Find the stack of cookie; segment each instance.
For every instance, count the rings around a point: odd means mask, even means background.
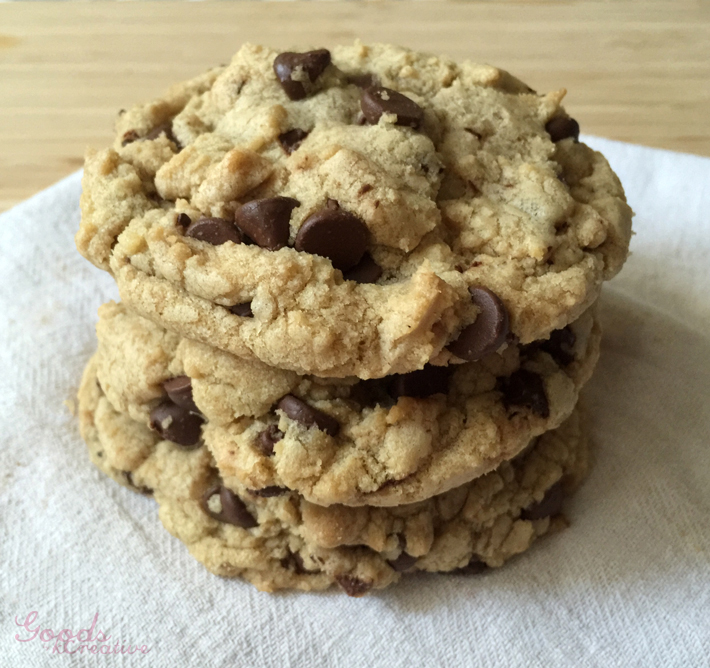
[[[122,484],[156,497],[162,522],[211,572],[245,578],[263,590],[325,588],[335,583],[355,597],[415,571],[472,572],[500,565],[562,522],[561,501],[584,478],[588,450],[575,406],[599,356],[600,334],[594,308],[602,282],[617,273],[627,256],[632,216],[619,182],[603,157],[578,141],[579,126],[559,106],[565,91],[540,95],[504,71],[386,46],[355,46],[284,53],[246,44],[229,64],[173,88],[163,98],[119,114],[114,147],[87,155],[77,247],[84,256],[115,277],[123,303],[107,303],[99,310],[98,350],[86,369],[79,393],[81,429],[95,465]]]

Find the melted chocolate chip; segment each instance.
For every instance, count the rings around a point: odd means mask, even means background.
[[[576,337],[573,331],[567,326],[561,329],[554,330],[550,335],[549,339],[540,343],[540,349],[550,354],[555,361],[561,366],[567,366],[575,360],[574,347],[576,341]]]
[[[374,260],[369,253],[365,253],[359,263],[354,267],[343,274],[345,280],[351,280],[360,283],[376,283],[383,273],[381,268]]]
[[[487,564],[474,556],[466,566],[450,571],[451,574],[466,575],[477,575],[482,573],[488,569]]]
[[[166,138],[177,145],[180,146],[178,141],[173,134],[172,129],[172,122],[168,122],[160,125],[152,129],[143,139],[148,141],[152,140],[157,139],[160,135],[165,134]]]
[[[122,138],[122,146],[125,146],[136,141],[151,141],[156,139],[163,134],[165,134],[168,140],[174,143],[180,150],[182,147],[172,132],[172,122],[167,122],[157,126],[148,132],[145,136],[141,137],[138,134],[135,130],[130,130],[125,133]]]
[[[561,481],[558,481],[547,490],[542,500],[538,503],[534,503],[521,511],[521,518],[525,520],[536,520],[556,515],[561,512],[564,497],[564,493]]]
[[[360,381],[351,387],[349,398],[359,404],[362,408],[380,405],[386,407],[391,407],[395,402],[393,398],[387,390],[385,379],[371,379]]]
[[[259,489],[252,489],[248,490],[250,494],[258,497],[265,498],[269,498],[283,495],[288,493],[291,491],[287,488],[278,486],[269,486]]]
[[[309,132],[296,128],[280,134],[278,140],[281,146],[286,153],[290,155],[299,148],[304,139],[308,136]]]
[[[349,575],[339,575],[334,578],[347,595],[353,597],[360,597],[369,591],[372,587],[372,583],[360,579]]]
[[[469,288],[473,303],[480,309],[480,313],[474,322],[463,329],[456,340],[447,346],[450,352],[459,357],[468,361],[475,361],[497,350],[504,343],[509,332],[509,318],[507,310],[498,296],[487,288]]]
[[[273,69],[282,87],[291,100],[300,100],[306,97],[310,92],[304,84],[303,75],[306,75],[311,84],[319,77],[331,62],[331,53],[325,49],[320,49],[303,53],[285,52],[278,55],[274,60]]]
[[[210,516],[216,520],[221,522],[228,523],[241,528],[248,529],[258,526],[258,523],[249,511],[243,501],[229,489],[221,485],[216,485],[207,491],[203,496],[201,504],[204,511]],[[209,508],[209,502],[210,498],[218,494],[219,495],[221,506],[221,511],[215,512]]]
[[[150,487],[142,486],[136,484],[130,471],[123,471],[124,477],[129,487],[135,491],[145,495],[152,495],[153,491]]]
[[[281,566],[286,569],[291,570],[300,575],[309,574],[314,574],[321,571],[315,570],[310,570],[306,569],[303,559],[298,553],[289,553],[288,556],[280,560]]]
[[[375,125],[383,114],[393,114],[397,116],[396,125],[418,128],[423,119],[423,109],[412,100],[404,95],[391,89],[379,86],[374,86],[363,90],[361,97],[361,110],[368,123]]]
[[[148,192],[145,196],[153,202],[159,204],[161,204],[166,201],[156,192]]]
[[[400,555],[396,559],[388,561],[389,565],[397,572],[403,572],[411,569],[417,561],[417,557],[410,555],[403,550]]]
[[[546,125],[545,129],[555,143],[567,138],[573,138],[576,143],[578,141],[580,129],[578,122],[571,117],[557,116],[549,121]]]
[[[560,367],[565,367],[572,363],[576,358],[574,348],[576,337],[569,325],[561,329],[553,331],[550,335],[549,339],[535,341],[522,347],[521,352],[522,355],[529,358],[541,351],[549,354]]]
[[[251,307],[251,301],[243,303],[239,304],[236,304],[228,308],[229,311],[234,314],[241,317],[253,317],[253,313]]]
[[[503,402],[507,409],[511,406],[527,407],[534,413],[543,418],[549,417],[549,405],[543,380],[538,374],[524,369],[519,369],[508,377],[499,379],[499,388],[503,394]]]
[[[277,427],[276,425],[270,425],[260,433],[257,439],[256,445],[263,455],[269,457],[273,455],[274,451],[274,444],[283,439],[284,435]]]
[[[202,417],[170,401],[164,401],[152,410],[150,414],[150,427],[158,433],[162,438],[184,446],[193,446],[199,442],[201,434],[201,427],[204,422]]]
[[[296,199],[288,197],[277,197],[255,200],[245,204],[235,213],[235,222],[239,230],[261,247],[271,250],[277,250],[287,245],[289,237],[289,222],[292,210],[301,205]]]
[[[198,219],[198,220],[190,224],[184,235],[215,245],[220,245],[230,241],[238,244],[242,242],[241,235],[233,223],[225,219],[208,217]]]
[[[122,142],[121,143],[124,147],[129,144],[134,142],[139,139],[138,133],[134,130],[130,130],[125,132],[122,138]]]
[[[334,437],[338,434],[340,427],[339,422],[331,416],[313,407],[292,395],[286,395],[277,403],[277,409],[281,410],[291,419],[298,422],[307,427],[314,426],[330,435]]]
[[[334,267],[344,272],[356,267],[363,257],[366,249],[369,234],[367,226],[358,217],[339,208],[336,203],[335,207],[330,205],[307,218],[300,229],[295,240],[295,246],[296,250],[323,256],[330,259]]]
[[[391,396],[396,398],[402,396],[421,398],[427,397],[438,393],[447,394],[449,385],[450,369],[446,367],[427,365],[423,369],[403,374],[396,374],[390,384],[389,389]]]
[[[378,80],[376,76],[370,73],[363,73],[361,74],[357,74],[349,75],[347,78],[348,83],[352,84],[360,88],[364,89],[372,87],[378,85]]]
[[[176,224],[180,226],[184,229],[187,229],[191,225],[192,221],[190,217],[185,213],[181,213],[177,215]]]
[[[199,410],[195,404],[193,398],[191,380],[188,376],[182,375],[168,380],[163,383],[163,387],[172,402],[185,409],[192,412],[199,413]]]

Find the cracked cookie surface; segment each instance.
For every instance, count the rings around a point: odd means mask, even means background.
[[[115,409],[146,425],[155,422],[155,412],[169,402],[165,381],[182,378],[189,385],[195,408],[206,419],[201,434],[227,481],[256,489],[283,487],[296,490],[312,503],[391,506],[423,500],[486,473],[522,450],[532,438],[558,426],[574,409],[580,389],[589,378],[598,359],[600,332],[592,310],[547,340],[523,346],[511,344],[479,361],[444,368],[428,367],[422,371],[376,380],[328,379],[306,376],[238,358],[195,341],[184,339],[127,310],[126,306],[110,302],[99,309],[97,368],[98,380]]]
[[[118,118],[115,145],[87,157],[77,246],[86,257],[115,276],[123,300],[135,310],[178,333],[240,356],[301,373],[321,376],[374,378],[461,360],[446,348],[481,315],[468,288],[488,288],[500,298],[510,317],[510,330],[523,344],[542,339],[578,318],[598,296],[601,283],[619,271],[627,255],[632,217],[619,182],[602,156],[576,140],[577,127],[560,106],[564,90],[540,96],[506,73],[493,67],[451,61],[386,45],[334,47],[327,62],[321,53],[309,59],[289,57],[287,70],[273,70],[279,52],[246,44],[228,65],[175,88],[159,101],[133,108]],[[286,214],[267,214],[252,202],[271,202],[280,197],[297,202]],[[305,96],[291,100],[294,84]]]
[[[94,463],[106,474],[135,491],[153,495],[158,503],[160,520],[171,533],[185,543],[191,554],[217,575],[243,578],[265,592],[281,589],[321,590],[337,583],[348,595],[359,596],[397,581],[402,574],[424,571],[475,575],[490,567],[497,567],[528,548],[536,538],[567,524],[560,512],[564,499],[583,479],[588,469],[588,447],[577,410],[557,429],[533,440],[517,457],[472,482],[422,502],[390,508],[332,506],[325,508],[313,505],[291,490],[274,490],[260,495],[241,485],[228,488],[206,446],[186,448],[161,439],[146,426],[115,410],[103,393],[96,378],[96,358],[92,359],[86,368],[79,393],[80,429]]]

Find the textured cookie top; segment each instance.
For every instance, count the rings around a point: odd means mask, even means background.
[[[173,89],[164,99],[128,110],[118,118],[115,147],[87,156],[78,247],[94,263],[115,273],[124,302],[169,328],[244,357],[255,357],[275,366],[323,376],[377,377],[419,369],[426,363],[460,362],[466,347],[448,349],[484,311],[468,289],[486,287],[500,299],[509,319],[510,332],[524,343],[541,339],[575,319],[596,298],[601,282],[617,273],[627,256],[631,216],[620,183],[600,154],[577,142],[578,126],[559,106],[565,91],[539,95],[506,73],[492,67],[451,61],[390,46],[356,46],[287,55],[259,46],[245,45],[227,66]]]
[[[80,427],[92,460],[105,474],[136,491],[155,496],[165,528],[186,543],[192,555],[220,576],[241,576],[267,592],[287,587],[305,590],[324,589],[336,583],[350,595],[358,596],[396,581],[402,573],[418,571],[445,572],[472,575],[503,564],[509,558],[527,549],[537,537],[565,524],[560,512],[565,496],[579,484],[587,471],[587,446],[577,411],[559,428],[536,439],[518,457],[470,483],[420,503],[388,508],[330,506],[325,508],[309,503],[296,493],[283,489],[257,490],[242,486],[227,486],[206,448],[185,448],[161,439],[144,425],[115,410],[96,382],[96,365],[92,359],[86,370],[79,394]]]
[[[532,438],[559,425],[572,412],[582,385],[589,379],[599,354],[599,330],[590,311],[546,341],[507,347],[503,354],[491,353],[479,361],[444,368],[428,366],[424,370],[377,380],[321,379],[246,361],[189,339],[183,339],[128,311],[122,304],[107,303],[101,307],[97,332],[100,346],[96,358],[97,378],[114,408],[143,424],[150,424],[167,439],[189,447],[203,442],[212,452],[226,484],[260,489],[277,487],[296,490],[313,503],[392,506],[422,500],[469,481],[517,454]]]

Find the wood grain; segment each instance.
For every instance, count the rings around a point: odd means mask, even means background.
[[[80,167],[86,146],[105,146],[110,140],[114,115],[120,108],[155,96],[171,83],[189,77],[214,64],[227,61],[244,40],[277,46],[310,45],[328,46],[361,37],[364,42],[387,41],[450,56],[488,62],[510,70],[538,90],[567,87],[566,107],[580,122],[585,133],[710,156],[710,3],[685,0],[638,2],[619,0],[612,2],[498,2],[202,3],[0,3],[0,210],[6,209]]]

